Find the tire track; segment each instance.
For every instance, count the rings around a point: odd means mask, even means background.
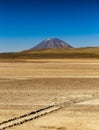
[[[57,110],[64,108],[62,107],[67,107],[75,104],[81,102],[85,101],[92,100],[92,98],[89,99],[89,98],[85,99],[72,99],[66,102],[61,103],[54,105],[48,106],[44,108],[34,111],[31,112],[20,116],[18,117],[13,118],[2,122],[0,124],[0,130],[4,130],[8,128],[15,127],[13,126],[21,125],[29,121],[31,121],[43,116],[47,114],[51,113],[55,111],[59,111]]]
[[[39,112],[47,109],[54,106],[55,105],[50,105],[52,106],[47,106],[47,107],[36,110],[35,110],[31,112],[17,117],[4,121],[0,123],[0,126],[3,124],[16,120],[20,119],[21,118],[25,118],[23,117],[29,116],[33,114],[35,114]]]

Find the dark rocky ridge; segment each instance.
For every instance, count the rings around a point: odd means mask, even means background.
[[[34,47],[29,50],[32,50],[44,49],[53,48],[74,48],[72,46],[65,42],[57,38],[51,38],[53,39],[48,39],[44,40]]]

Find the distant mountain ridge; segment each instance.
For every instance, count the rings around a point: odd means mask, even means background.
[[[37,50],[42,49],[55,48],[74,48],[72,46],[62,40],[61,40],[57,38],[53,38],[49,39],[46,39],[44,40],[34,47],[29,50]]]

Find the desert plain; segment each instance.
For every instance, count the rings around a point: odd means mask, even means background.
[[[66,102],[71,101],[80,101],[70,105],[67,105],[56,111],[47,114],[34,120],[29,121],[22,124],[11,127],[6,128],[6,130],[99,130],[99,59],[41,59],[29,60],[23,60],[15,61],[5,60],[1,60],[0,63],[0,121],[1,125],[0,130],[2,130],[2,122],[6,121],[25,114],[51,105],[55,105]]]

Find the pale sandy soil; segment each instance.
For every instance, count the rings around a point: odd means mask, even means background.
[[[29,63],[30,62],[17,63],[19,62],[13,63],[0,63],[0,78],[8,78],[12,79],[21,78],[25,78],[42,77],[61,77],[59,78],[66,77],[99,77],[99,61],[97,60],[84,60],[86,61],[80,60],[74,60],[70,61],[68,60],[50,61],[46,60],[48,61],[38,61],[40,62],[33,61]]]
[[[4,62],[6,63],[1,62],[0,65],[0,122],[4,121],[9,119],[29,112],[49,105],[52,104],[63,102],[73,99],[86,98],[91,98],[94,100],[90,101],[86,101],[81,103],[79,103],[74,106],[64,108],[56,112],[47,115],[35,120],[22,125],[11,128],[9,129],[16,130],[99,130],[99,94],[99,60],[79,60],[75,59],[77,60],[46,60],[22,62]]]
[[[31,121],[25,124],[18,126],[17,125],[14,129],[13,127],[12,130],[28,130],[26,129],[31,130],[98,130],[99,128],[99,105],[98,107],[94,107],[94,105],[91,107],[77,106],[69,107],[62,109],[58,111],[45,116],[33,121]]]

